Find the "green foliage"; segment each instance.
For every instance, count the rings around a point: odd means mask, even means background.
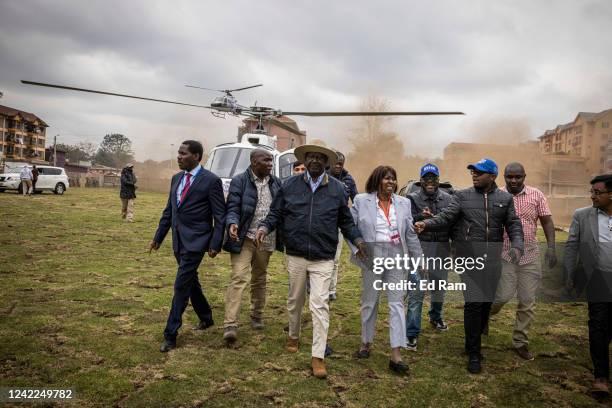
[[[66,152],[66,157],[70,163],[76,164],[80,161],[89,161],[93,160],[96,154],[97,148],[95,144],[86,142],[80,142],[75,145],[71,145],[67,144],[59,143],[55,146],[58,150],[62,150]]]
[[[558,304],[538,303],[535,322],[530,332],[530,346],[537,360],[525,363],[510,350],[516,304],[509,304],[492,321],[489,336],[483,338],[484,373],[475,377],[466,373],[463,351],[462,301],[453,299],[444,306],[450,331],[438,334],[427,325],[427,304],[423,311],[423,330],[417,352],[402,352],[412,371],[409,378],[396,377],[387,368],[389,347],[387,303],[381,299],[376,337],[370,360],[358,360],[353,356],[360,343],[360,272],[349,263],[347,247],[342,254],[338,300],[332,303],[329,342],[336,352],[326,360],[330,378],[323,381],[313,378],[309,372],[312,325],[307,305],[304,309],[300,351],[296,354],[284,353],[286,315],[287,275],[283,254],[275,253],[270,262],[265,316],[266,330],[256,332],[249,327],[249,294],[245,291],[237,347],[229,350],[222,345],[223,300],[229,279],[230,257],[226,252],[213,259],[205,258],[199,270],[202,287],[213,308],[216,326],[200,334],[190,329],[198,320],[190,305],[186,311],[176,350],[164,355],[158,351],[172,296],[176,267],[169,236],[158,253],[148,254],[147,248],[167,199],[167,194],[141,193],[135,203],[136,223],[122,222],[118,189],[72,189],[62,196],[43,194],[30,199],[9,192],[0,195],[3,212],[0,235],[0,387],[75,387],[78,400],[67,406],[84,407],[257,407],[268,405],[303,407],[404,407],[421,406],[444,407],[580,407],[599,406],[586,392],[591,380],[586,306],[580,303]]]
[[[131,140],[127,137],[121,134],[108,134],[104,136],[102,143],[101,142],[95,157],[97,163],[116,168],[121,168],[134,159]]]

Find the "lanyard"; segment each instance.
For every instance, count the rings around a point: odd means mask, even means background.
[[[391,227],[391,224],[389,216],[390,210],[392,204],[392,200],[390,197],[388,204],[386,208],[383,205],[383,203],[380,199],[379,202],[379,208],[381,208],[388,222],[389,227]]]

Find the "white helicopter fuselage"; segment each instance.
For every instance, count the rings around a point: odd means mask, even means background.
[[[250,155],[253,150],[258,149],[268,150],[273,157],[273,174],[283,180],[292,175],[292,164],[296,159],[293,153],[294,149],[280,152],[276,149],[277,136],[271,136],[259,134],[245,134],[239,143],[228,143],[219,145],[212,149],[204,166],[208,170],[214,173],[222,179],[224,193],[227,195],[231,179],[235,176],[245,171],[250,166]]]

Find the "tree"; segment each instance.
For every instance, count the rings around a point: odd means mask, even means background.
[[[374,168],[380,165],[390,165],[397,171],[398,181],[398,190],[408,180],[419,178],[419,167],[430,160],[416,155],[406,156],[405,151],[405,145],[397,132],[389,129],[392,117],[386,116],[365,116],[360,118],[357,128],[353,130],[349,140],[353,147],[352,151],[347,154],[347,167],[359,186],[363,186]],[[361,104],[361,111],[390,111],[389,101],[375,96],[370,96]],[[418,136],[409,134],[405,136]]]
[[[397,133],[387,130],[387,125],[391,118],[382,116],[364,116],[359,119],[357,129],[353,130],[349,140],[354,149],[347,155],[347,164],[353,176],[358,182],[365,182],[374,167],[382,164],[394,166],[397,170],[405,157],[403,144],[400,140]],[[383,112],[389,110],[389,104],[387,100],[370,95],[361,105],[360,111],[379,111]]]
[[[99,147],[95,157],[95,162],[108,166],[118,168],[124,167],[129,162],[134,160],[131,140],[122,134],[106,134],[104,137]]]
[[[76,164],[80,161],[89,161],[93,160],[96,154],[97,148],[95,144],[87,142],[79,142],[77,145],[73,145],[58,143],[55,149],[64,151],[66,154],[66,159],[71,163]]]

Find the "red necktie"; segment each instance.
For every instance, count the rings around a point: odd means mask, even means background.
[[[180,202],[182,203],[189,189],[190,185],[190,183],[191,173],[186,173],[186,177],[187,177],[184,187],[181,193]]]

